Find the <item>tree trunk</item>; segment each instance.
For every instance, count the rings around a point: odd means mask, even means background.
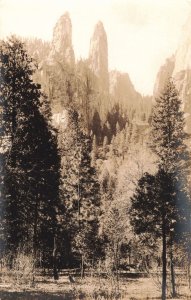
[[[114,272],[116,273],[114,273],[116,277],[117,283],[118,281],[118,242],[116,242],[116,246],[114,243]]]
[[[84,257],[82,253],[81,262],[81,279],[84,278],[84,274],[85,276],[84,271]]]
[[[36,201],[35,204],[34,219],[33,236],[33,257],[34,255],[33,260],[34,258],[33,267],[33,276],[32,281],[34,284],[35,278],[35,270],[36,266],[37,252],[37,231],[38,215],[38,196],[35,201]]]
[[[163,212],[162,229],[162,300],[166,300],[166,292],[167,270],[167,263],[166,254],[167,250],[166,237],[166,230],[165,217]]]
[[[172,296],[173,298],[176,297],[176,292],[175,277],[174,267],[173,254],[173,247],[171,243],[170,258],[171,274],[171,278],[172,292]]]
[[[58,280],[59,279],[57,267],[57,254],[56,256],[57,252],[56,239],[55,235],[54,237],[54,241],[53,256],[53,274],[54,280]]]
[[[131,263],[131,244],[129,248],[128,256],[129,266]]]
[[[190,250],[188,247],[188,251],[187,266],[187,272],[188,286],[190,290],[191,287],[191,278],[190,274],[191,260]]]
[[[119,245],[117,242],[116,257],[116,274],[117,288],[117,293],[119,293],[119,270],[118,272],[119,266]]]

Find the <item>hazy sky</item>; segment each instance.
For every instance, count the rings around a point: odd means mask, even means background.
[[[190,0],[88,0],[0,0],[0,36],[4,37],[12,33],[24,36],[32,36],[40,37],[47,40],[51,40],[53,28],[57,20],[65,11],[69,11],[72,20],[73,28],[73,44],[75,52],[77,58],[81,57],[86,58],[88,55],[90,39],[97,21],[102,20],[107,33],[109,50],[109,68],[118,70],[128,72],[133,83],[136,89],[143,94],[152,93],[154,82],[159,68],[164,62],[167,57],[174,53],[177,47],[182,28],[186,20],[191,9]]]

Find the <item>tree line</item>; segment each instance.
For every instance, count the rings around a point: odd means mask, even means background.
[[[33,61],[28,55],[21,41],[12,37],[6,42],[2,41],[0,50],[1,72],[1,166],[1,250],[10,255],[10,267],[13,262],[15,256],[20,248],[27,253],[32,253],[36,262],[36,266],[48,266],[54,268],[55,272],[54,276],[57,277],[55,264],[70,265],[76,251],[77,261],[79,260],[79,255],[87,252],[90,256],[94,255],[95,247],[90,239],[97,236],[99,209],[99,184],[96,177],[96,173],[91,164],[90,154],[91,150],[91,140],[78,123],[78,114],[74,109],[68,110],[69,133],[59,131],[52,127],[52,118],[50,104],[46,96],[42,92],[39,84],[34,83],[32,77],[35,70],[35,65]],[[93,195],[97,195],[97,201]]]

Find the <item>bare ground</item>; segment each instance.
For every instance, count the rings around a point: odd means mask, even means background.
[[[67,277],[62,276],[56,283],[52,278],[44,279],[40,278],[34,286],[24,285],[26,286],[2,282],[0,284],[0,300],[81,300],[101,300],[108,299],[115,300],[113,299],[128,300],[142,300],[161,299],[160,287],[155,282],[152,278],[126,279],[120,280],[119,287],[110,280],[94,278],[79,279],[73,284],[69,283]],[[191,299],[191,291],[189,291],[185,283],[178,287],[178,295],[177,300]],[[171,299],[170,293],[168,299]]]

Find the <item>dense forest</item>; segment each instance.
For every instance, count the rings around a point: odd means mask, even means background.
[[[106,89],[107,81],[103,82],[92,70],[87,60],[81,60],[76,63],[60,59],[56,53],[50,55],[51,45],[40,40],[22,40],[13,36],[0,44],[0,105],[1,109],[0,154],[1,163],[0,168],[0,232],[1,268],[11,272],[24,271],[27,264],[31,269],[27,275],[34,284],[40,274],[45,277],[51,275],[55,280],[59,280],[63,270],[78,270],[82,279],[92,272],[98,276],[109,275],[118,289],[111,299],[118,299],[120,276],[127,273],[141,274],[145,276],[151,276],[157,283],[161,292],[161,299],[165,300],[169,294],[173,297],[178,297],[181,275],[187,282],[188,288],[191,288],[190,266],[191,229],[190,222],[191,209],[190,194],[190,136],[185,130],[185,122],[181,99],[172,78],[167,79],[163,90],[157,98],[143,97],[130,86],[131,92],[126,102],[116,87]],[[49,56],[49,62],[43,58]]]

